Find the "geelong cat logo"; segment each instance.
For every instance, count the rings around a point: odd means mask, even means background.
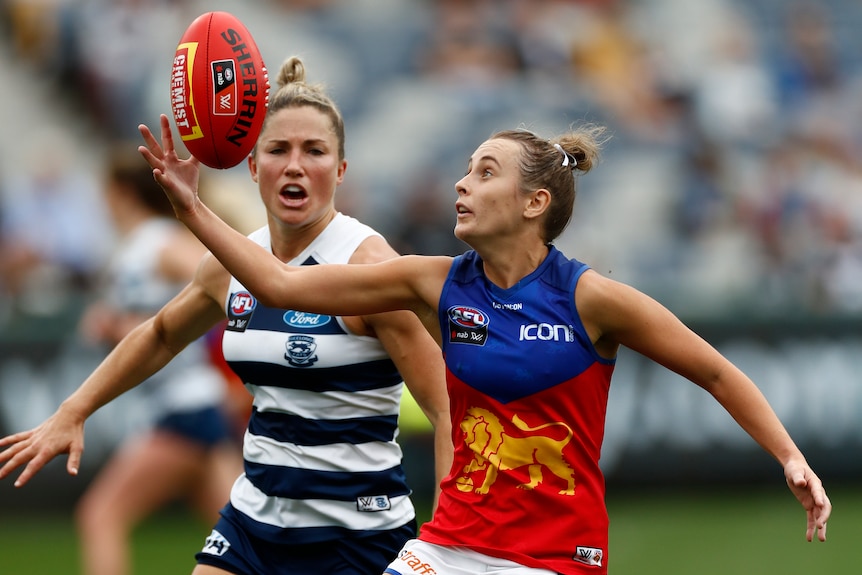
[[[290,365],[297,367],[309,367],[319,360],[316,354],[317,345],[314,338],[306,335],[294,335],[289,337],[285,344],[286,352],[284,356]]]
[[[469,306],[458,305],[450,307],[447,311],[449,326],[449,339],[450,343],[460,343],[483,346],[487,340],[489,320],[488,315],[480,309]]]

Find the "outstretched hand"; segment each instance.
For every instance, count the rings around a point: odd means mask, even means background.
[[[805,508],[807,516],[806,540],[812,541],[816,532],[820,541],[826,541],[826,533],[827,521],[831,513],[832,505],[820,480],[810,467],[804,462],[793,461],[785,466],[784,471],[787,483],[791,491]]]
[[[16,488],[24,485],[53,458],[63,453],[68,453],[67,472],[71,475],[77,475],[84,446],[84,421],[59,410],[55,414],[34,429],[11,435],[0,439],[0,448],[7,448],[0,452],[0,479],[4,478],[17,468],[26,464],[25,468],[14,483]]]
[[[197,205],[197,192],[200,170],[200,162],[193,156],[185,160],[179,158],[175,150],[173,137],[168,117],[162,113],[160,117],[161,143],[157,140],[149,128],[143,124],[137,126],[146,145],[139,146],[138,150],[153,170],[153,175],[155,179],[165,192],[171,202],[178,217],[188,213],[193,213]]]

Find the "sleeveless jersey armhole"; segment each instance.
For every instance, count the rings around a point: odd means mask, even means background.
[[[588,264],[582,264],[572,278],[569,292],[571,293],[570,302],[570,307],[573,319],[576,323],[576,329],[581,333],[584,340],[589,346],[590,353],[598,362],[609,365],[615,365],[616,357],[609,359],[600,355],[596,349],[584,325],[576,304],[576,290],[580,279],[585,272],[591,269]]]
[[[448,326],[448,313],[443,303],[447,298],[452,279],[458,266],[460,261],[464,258],[462,254],[453,258],[452,262],[442,289],[437,304],[437,311],[438,321],[441,331],[441,335],[446,333]]]

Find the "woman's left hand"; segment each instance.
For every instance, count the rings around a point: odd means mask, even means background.
[[[826,533],[827,521],[831,513],[832,506],[821,481],[807,463],[793,460],[784,467],[784,471],[787,483],[790,489],[806,510],[807,520],[806,540],[812,541],[816,532],[820,541],[826,541]]]
[[[142,123],[138,128],[146,145],[139,146],[138,150],[153,169],[153,174],[155,179],[165,192],[172,204],[177,215],[181,219],[184,214],[192,213],[196,210],[198,202],[197,192],[200,170],[200,162],[193,156],[185,160],[178,157],[174,145],[173,137],[168,117],[162,113],[160,117],[161,137],[161,145],[157,140],[149,128]]]

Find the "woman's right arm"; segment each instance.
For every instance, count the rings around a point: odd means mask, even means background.
[[[177,217],[260,302],[270,307],[301,310],[332,315],[364,315],[405,309],[427,315],[427,309],[436,309],[439,292],[434,291],[444,278],[449,264],[442,266],[443,272],[428,280],[428,269],[432,259],[420,256],[403,256],[380,263],[359,265],[287,266],[271,253],[230,226],[204,204],[197,196],[199,164],[194,158],[180,159],[176,153],[168,118],[163,114],[160,119],[161,137],[159,142],[147,126],[138,126],[146,144],[138,149],[152,168],[156,180],[170,199]]]
[[[72,476],[77,474],[83,449],[84,425],[87,418],[99,408],[145,380],[163,367],[187,345],[204,334],[224,316],[222,301],[226,293],[229,277],[223,267],[211,256],[206,255],[193,281],[154,316],[141,324],[127,335],[72,395],[63,402],[54,414],[34,429],[11,435],[0,439],[0,447],[7,448],[0,453],[0,479],[4,478],[16,468],[27,465],[15,482],[16,487],[22,486],[46,464],[60,453],[68,453],[67,470]]]

